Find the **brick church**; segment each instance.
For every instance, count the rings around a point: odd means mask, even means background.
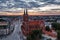
[[[32,30],[39,30],[45,26],[44,23],[44,21],[42,20],[29,20],[29,18],[27,10],[24,10],[23,21],[22,30],[24,35],[26,35],[30,34]]]
[[[57,35],[54,33],[52,33],[56,31],[51,28],[51,30],[50,31],[46,31],[45,26],[44,20],[29,20],[29,17],[27,9],[25,10],[24,11],[23,18],[23,22],[21,27],[22,31],[25,36],[29,35],[32,31],[33,30],[38,30],[42,29],[43,34],[47,34],[47,35],[52,37],[56,37]]]

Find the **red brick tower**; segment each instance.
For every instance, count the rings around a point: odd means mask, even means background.
[[[24,10],[23,19],[23,28],[22,26],[24,35],[27,35],[28,27],[28,23],[29,19],[28,18],[28,14],[27,9]]]
[[[26,8],[24,11],[23,20],[24,22],[28,22],[28,13]]]

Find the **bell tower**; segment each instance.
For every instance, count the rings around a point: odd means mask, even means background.
[[[28,14],[27,9],[24,9],[23,20],[24,22],[28,22]]]

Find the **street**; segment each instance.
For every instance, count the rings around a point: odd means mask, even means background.
[[[9,35],[2,38],[0,38],[0,40],[23,40],[23,36],[21,32],[21,23],[19,19],[18,21],[16,21],[14,22],[15,28],[12,34]],[[20,33],[19,34],[19,32],[20,32]]]

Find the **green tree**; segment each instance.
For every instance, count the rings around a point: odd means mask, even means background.
[[[60,40],[60,23],[52,23],[52,27],[56,30],[57,34],[57,40]]]
[[[52,22],[52,27],[56,30],[60,30],[60,23],[55,23],[57,22],[53,23]]]
[[[40,40],[42,37],[42,31],[40,30],[34,30],[33,29],[32,34],[28,35],[27,40]]]
[[[46,31],[50,31],[51,29],[50,30],[49,26],[47,26],[45,27]]]
[[[60,30],[58,30],[57,33],[57,39],[60,40]]]
[[[46,40],[52,40],[50,38]]]

